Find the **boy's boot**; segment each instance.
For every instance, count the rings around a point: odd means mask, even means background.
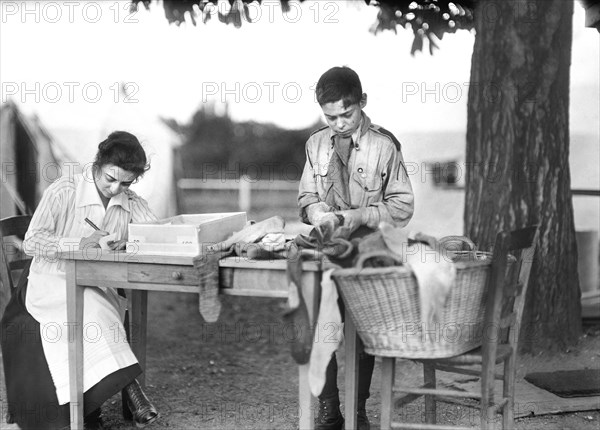
[[[337,360],[334,352],[327,368],[325,376],[325,383],[322,391],[318,398],[319,400],[319,409],[315,424],[315,430],[342,430],[344,425],[344,421],[339,408],[340,404],[339,397],[339,393],[337,385]]]
[[[342,430],[344,427],[344,421],[339,406],[340,406],[339,397],[335,397],[326,399],[319,398],[319,407],[318,414],[315,425],[315,430]]]
[[[357,430],[370,430],[370,424],[366,412],[366,399],[358,400],[357,419]]]

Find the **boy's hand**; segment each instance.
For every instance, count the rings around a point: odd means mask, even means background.
[[[87,237],[83,237],[80,241],[79,245],[79,249],[83,249],[89,247],[96,248],[100,248],[99,242],[100,238],[109,234],[108,232],[101,230],[95,230],[91,235]]]
[[[325,225],[326,224],[330,224],[334,229],[338,227],[340,224],[340,220],[337,215],[332,212],[326,212],[315,216],[314,221],[314,225],[317,226]]]
[[[343,226],[351,232],[353,232],[359,228],[364,222],[363,212],[360,207],[359,209],[353,209],[335,212],[340,215],[344,218]]]
[[[333,234],[340,226],[342,221],[338,215],[336,215],[332,212],[328,212],[317,218],[315,223],[315,227],[319,232],[321,237],[324,242],[328,242],[331,238]]]
[[[329,207],[326,203],[322,202],[318,202],[310,205],[306,207],[305,211],[309,222],[314,226],[318,226],[324,222],[330,222],[334,219],[330,217],[333,215],[333,209]]]

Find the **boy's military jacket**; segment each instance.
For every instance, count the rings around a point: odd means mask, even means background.
[[[358,128],[362,131],[356,134],[348,163],[350,203],[351,209],[363,207],[368,208],[368,227],[376,229],[380,221],[386,221],[397,226],[405,226],[412,216],[414,209],[412,187],[402,157],[400,144],[392,133],[376,125],[370,124],[370,120],[363,111],[362,123],[369,126]],[[322,201],[332,183],[327,177],[331,174],[330,161],[334,148],[334,133],[328,126],[314,132],[309,138],[306,144],[306,161],[300,184],[298,201],[302,219],[306,222],[307,218],[305,210],[308,205]]]

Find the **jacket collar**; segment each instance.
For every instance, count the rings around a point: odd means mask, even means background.
[[[371,121],[369,117],[362,110],[361,115],[361,122],[359,127],[360,131],[360,137],[364,136],[368,130],[371,125]],[[352,136],[354,147],[358,144],[359,139],[358,138],[357,130]],[[333,139],[336,134],[329,126],[329,138],[333,146]]]

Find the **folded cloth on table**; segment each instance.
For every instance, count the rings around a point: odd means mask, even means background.
[[[283,233],[285,225],[284,219],[280,216],[274,216],[259,222],[249,222],[248,225],[241,230],[232,234],[228,239],[219,243],[207,247],[207,251],[215,251],[217,252],[229,249],[236,244],[241,243],[255,243],[259,241],[269,234]]]
[[[239,256],[251,259],[283,259],[287,257],[288,248],[291,244],[290,241],[286,241],[284,233],[267,233],[260,241],[253,243],[249,243],[239,242],[235,244],[235,253]]]
[[[282,253],[285,248],[285,244],[281,242],[285,223],[282,217],[275,216],[256,223],[250,223],[240,231],[234,233],[225,241],[205,247],[201,253],[193,259],[193,264],[199,278],[199,310],[206,322],[216,322],[220,313],[221,303],[218,295],[219,285],[219,260],[238,252],[241,257],[245,244],[258,242],[270,235],[269,244],[258,248],[262,253],[255,252],[255,255],[263,255],[266,251],[270,257],[274,254],[273,248]],[[273,246],[273,242],[277,242],[277,247]],[[250,259],[250,251],[247,255]]]
[[[308,235],[300,234],[293,240],[300,250],[313,251],[316,259],[325,256],[331,259],[337,261],[345,260],[352,255],[354,249],[354,245],[349,239],[348,231],[340,227],[332,231],[328,231],[329,226],[322,226],[319,228],[313,228]]]

